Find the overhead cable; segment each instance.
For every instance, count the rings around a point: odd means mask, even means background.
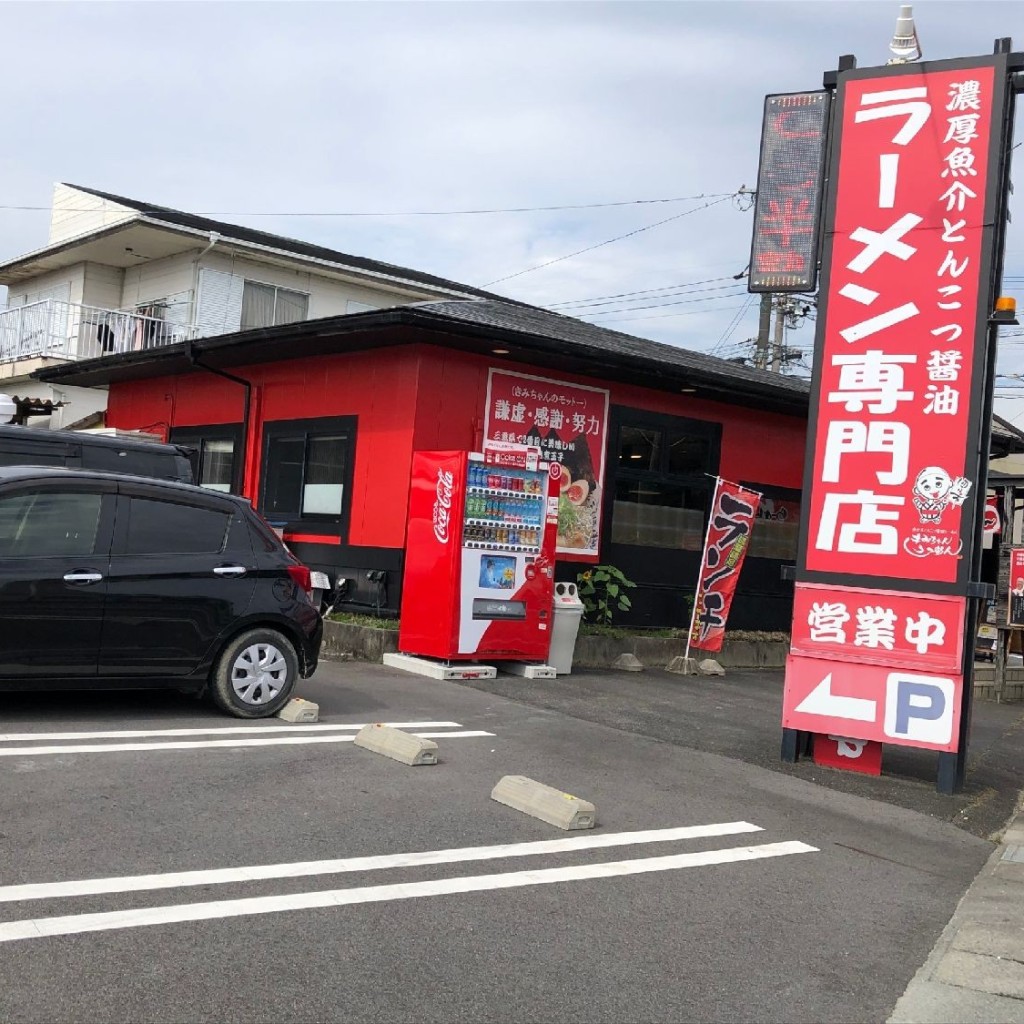
[[[502,277],[486,282],[480,286],[485,288],[527,274],[610,244],[636,235],[724,202],[732,196],[732,193],[713,201],[631,231],[548,261]]]

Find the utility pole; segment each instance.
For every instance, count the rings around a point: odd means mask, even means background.
[[[771,371],[777,373],[781,372],[782,361],[784,345],[785,317],[788,310],[788,300],[781,295],[776,298],[776,305]]]
[[[768,363],[773,295],[769,293],[762,293],[760,301],[760,310],[758,335],[756,340],[753,361],[754,367],[763,370],[767,369]]]

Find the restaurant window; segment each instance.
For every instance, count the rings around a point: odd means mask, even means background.
[[[226,493],[241,493],[242,449],[242,429],[240,423],[182,428],[171,430],[170,442],[189,448],[189,458],[195,482],[204,488]]]
[[[262,512],[270,521],[306,518],[328,518],[340,520],[346,507],[346,490],[350,481],[355,432],[355,418],[332,418],[320,420],[290,421],[267,423],[265,432]]]
[[[209,489],[224,492],[230,492],[232,487],[234,460],[234,440],[229,438],[203,439],[200,446],[199,457],[199,471],[196,475],[196,479],[200,486]]]
[[[750,557],[768,558],[785,561],[796,561],[798,552],[801,506],[801,491],[793,489],[783,489],[752,483],[743,484],[762,493],[757,515],[751,532],[748,553]]]
[[[624,422],[619,426],[611,531],[611,543],[683,550],[701,550],[704,542],[705,517],[714,482],[707,474],[715,472],[718,455],[718,425],[664,417],[642,422]]]
[[[246,280],[243,287],[240,329],[244,330],[267,327],[305,320],[308,315],[309,296],[301,292]]]

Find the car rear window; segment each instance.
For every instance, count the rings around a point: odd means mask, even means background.
[[[178,503],[132,497],[130,501],[126,554],[162,554],[217,553],[223,550],[230,519],[229,513]]]

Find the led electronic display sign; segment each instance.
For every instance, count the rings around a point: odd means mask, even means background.
[[[817,91],[767,96],[765,102],[748,287],[749,292],[804,292],[814,290],[816,281],[822,183],[829,108],[829,92]]]

